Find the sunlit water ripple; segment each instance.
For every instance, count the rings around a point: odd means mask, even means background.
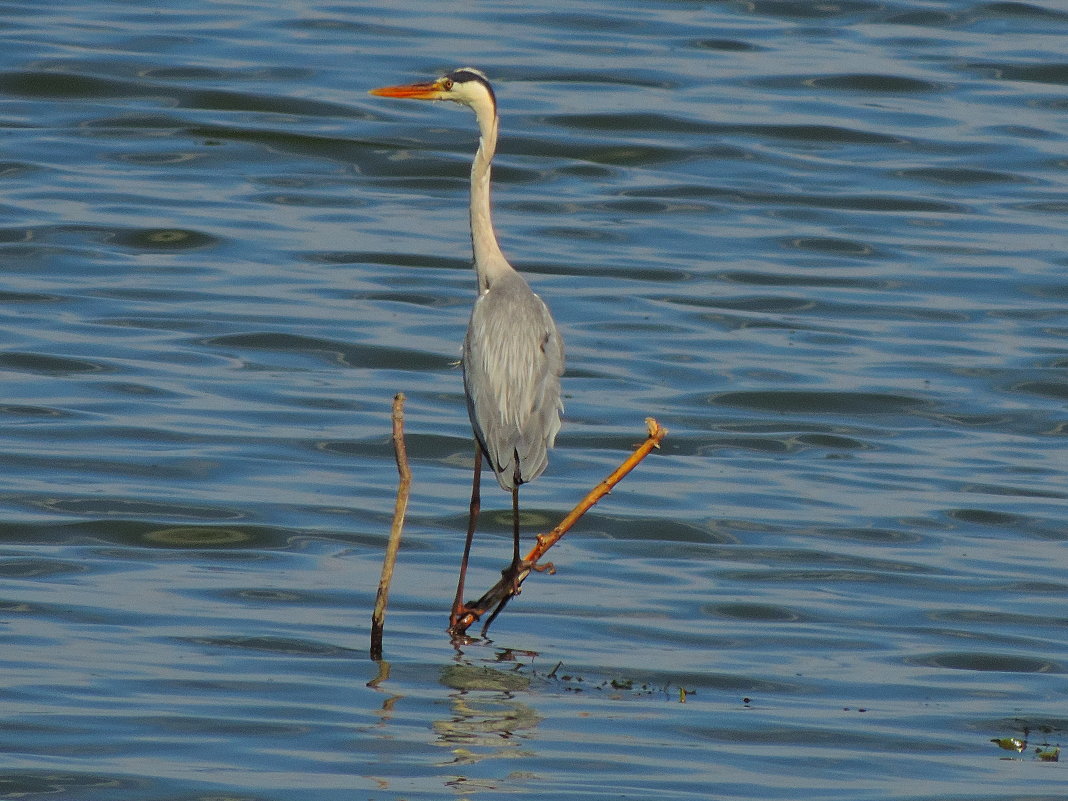
[[[7,645],[0,659],[0,799],[341,798],[984,799],[1065,797],[1065,775],[1050,759],[1068,724],[1067,606],[1068,198],[1068,13],[1058,2],[841,3],[433,4],[101,3],[3,6],[0,377],[0,621]],[[527,528],[548,528],[641,439],[650,414],[671,430],[665,444],[552,551],[557,576],[533,576],[484,642],[454,650],[442,632],[466,517],[471,447],[456,359],[474,289],[466,217],[467,173],[477,134],[467,111],[367,97],[372,86],[422,79],[468,63],[494,78],[504,119],[495,175],[496,222],[505,250],[551,306],[567,341],[566,421],[548,472],[523,492]],[[403,391],[414,486],[380,666],[367,658],[368,621],[396,492],[388,406]],[[471,582],[489,585],[508,556],[508,498],[489,485]],[[990,740],[1028,740],[1019,752]]]

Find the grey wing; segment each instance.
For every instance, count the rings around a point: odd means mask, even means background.
[[[520,483],[531,481],[543,472],[548,462],[547,450],[552,447],[560,427],[560,380],[564,367],[563,343],[547,307],[520,278],[518,284],[496,284],[476,300],[464,345],[463,363],[468,409],[474,431],[502,487],[510,490],[515,482],[517,455]]]

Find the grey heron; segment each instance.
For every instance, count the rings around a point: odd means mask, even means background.
[[[478,291],[463,344],[462,365],[467,407],[476,442],[469,523],[448,630],[455,635],[458,620],[472,609],[464,601],[464,581],[480,507],[480,475],[484,455],[501,488],[512,493],[513,557],[508,571],[515,578],[521,569],[519,529],[519,486],[540,476],[548,464],[548,453],[560,428],[560,380],[564,367],[563,343],[547,306],[503,256],[491,221],[490,174],[498,136],[498,117],[495,93],[483,72],[466,66],[429,82],[373,89],[370,94],[396,98],[453,101],[474,110],[481,138],[472,165],[470,181],[470,228]]]

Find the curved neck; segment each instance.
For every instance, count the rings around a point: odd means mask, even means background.
[[[493,228],[490,197],[491,165],[497,142],[498,118],[494,110],[475,109],[480,131],[480,143],[472,164],[470,186],[470,221],[475,269],[477,273],[480,293],[485,292],[492,280],[511,269],[500,248]]]

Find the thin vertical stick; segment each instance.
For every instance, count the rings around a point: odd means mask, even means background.
[[[388,600],[388,595],[400,542],[409,495],[411,475],[407,459],[403,428],[404,419],[403,410],[405,397],[401,392],[394,397],[392,411],[392,426],[394,447],[399,479],[394,515],[389,540],[384,558],[372,621],[370,655],[373,660],[382,659],[382,643],[385,613]]]

